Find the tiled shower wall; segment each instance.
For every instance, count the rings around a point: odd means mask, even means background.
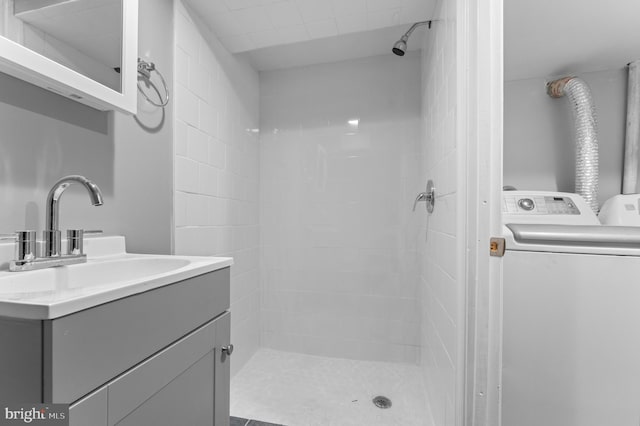
[[[229,54],[205,26],[201,25],[181,1],[175,1],[175,131],[174,196],[175,220],[174,248],[176,254],[234,256],[234,265],[231,270],[231,333],[236,350],[232,358],[232,374],[239,370],[259,347],[259,179],[259,151],[257,134],[251,130],[258,128],[258,74],[253,68]]]
[[[417,300],[416,240],[411,221],[420,214],[410,212],[415,194],[408,183],[417,181],[417,149],[420,120],[420,52],[412,52],[401,59],[392,54],[329,64],[260,73],[261,149],[261,234],[262,346],[311,354],[370,360],[418,363],[419,357],[419,318]]]
[[[456,144],[456,96],[457,92],[456,71],[457,34],[456,9],[456,0],[438,0],[437,19],[426,33],[423,44],[422,83],[422,133],[421,184],[433,178],[438,196],[433,214],[422,221],[419,248],[421,263],[420,279],[421,303],[423,311],[421,333],[422,352],[421,363],[435,424],[445,426],[456,424],[457,369],[459,353],[459,333],[464,324],[460,324],[458,319],[464,294],[464,277],[458,273],[463,258],[458,241],[458,204],[457,175],[460,168],[460,152]]]

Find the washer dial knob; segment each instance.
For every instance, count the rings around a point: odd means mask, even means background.
[[[528,198],[525,198],[518,200],[518,206],[524,210],[529,211],[533,210],[535,206],[534,202],[532,199]]]

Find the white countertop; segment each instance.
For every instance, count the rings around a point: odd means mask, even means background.
[[[118,299],[170,284],[233,265],[233,259],[229,257],[186,256],[133,254],[126,252],[124,237],[112,236],[110,237],[93,237],[85,240],[85,251],[88,259],[87,263],[25,272],[8,272],[8,263],[13,255],[13,243],[0,243],[0,316],[13,318],[43,320],[60,317]]]

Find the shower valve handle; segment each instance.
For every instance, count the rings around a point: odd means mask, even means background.
[[[426,192],[420,192],[416,198],[414,202],[413,209],[414,212],[416,208],[418,202],[427,201],[428,195]]]
[[[429,180],[427,184],[426,191],[424,192],[420,192],[416,198],[413,207],[413,211],[415,211],[418,202],[424,201],[426,204],[426,209],[428,213],[432,213],[434,208],[435,200],[435,190],[434,185],[432,180]]]

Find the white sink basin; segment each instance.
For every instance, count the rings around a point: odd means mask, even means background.
[[[0,271],[0,316],[28,319],[51,319],[66,315],[104,303],[179,281],[229,266],[234,262],[231,258],[215,257],[129,254],[124,251],[124,237],[106,237],[91,239],[87,247],[88,263],[24,272]],[[91,244],[94,251],[98,256],[92,256],[90,248]]]
[[[76,265],[58,267],[23,273],[11,273],[0,276],[0,295],[25,296],[33,297],[37,293],[54,293],[71,290],[77,290],[102,286],[110,286],[120,283],[177,270],[192,263],[185,258],[133,257],[127,257],[99,262],[92,262]]]

